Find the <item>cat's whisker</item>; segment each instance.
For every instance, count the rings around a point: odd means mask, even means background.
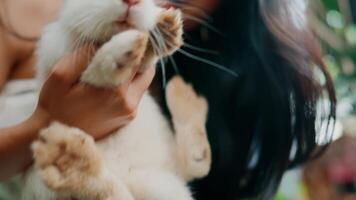
[[[190,58],[206,64],[213,67],[228,73],[236,77],[239,75],[234,71],[223,65],[219,64],[207,59],[197,56],[182,49],[179,49],[176,51]],[[174,45],[172,44],[168,41],[166,41],[167,44],[173,47]]]
[[[154,29],[154,30],[158,43],[160,50],[161,48],[161,52],[164,51],[162,52],[167,52],[167,47],[163,37],[159,29],[157,28]],[[162,57],[163,55],[163,53],[161,57],[160,55],[160,60],[162,71],[162,76],[163,76],[162,80],[163,84],[163,88],[167,87],[166,86],[166,72],[165,63]]]
[[[156,36],[154,32],[152,31],[150,31],[150,37],[149,37],[151,41],[152,47],[153,47],[155,52],[157,56],[162,56],[158,45],[157,42]]]
[[[199,52],[211,54],[217,55],[221,54],[217,51],[216,51],[208,49],[201,48],[190,44],[185,42],[183,45],[183,46],[192,50],[198,51]]]
[[[108,29],[102,28],[103,26],[104,25],[100,26],[98,24],[97,28],[102,30],[106,30],[107,31],[102,34],[105,35],[112,35],[112,32],[110,31],[113,31]],[[105,24],[105,19],[102,19],[102,23],[101,21],[100,24]]]
[[[88,39],[86,38],[84,33],[80,33],[79,35],[73,43],[71,48],[69,49],[76,50],[80,48],[85,44],[92,46],[95,46],[96,39],[95,38],[91,39]],[[87,55],[89,55],[91,54],[91,50],[90,48],[86,50]],[[91,57],[89,56],[85,59],[87,59],[87,63],[91,63],[90,62]],[[75,54],[75,56],[73,60],[74,63],[77,58],[77,54]]]
[[[162,53],[161,56],[163,56],[166,54],[162,52],[166,52],[168,51],[167,49],[166,42],[159,29],[157,28],[155,28],[154,33],[155,31],[155,35],[158,43],[159,48]]]
[[[166,69],[165,64],[163,60],[161,60],[160,63],[161,63],[162,75],[162,80],[163,88],[166,88],[166,82],[167,84],[166,75]]]
[[[161,29],[155,28],[155,30],[154,30],[156,34],[158,41],[159,45],[163,52],[167,52],[168,51],[167,49],[166,42],[160,30]]]
[[[195,55],[183,50],[184,49],[178,49],[177,51],[184,55],[193,59],[209,65],[216,68],[226,72],[234,76],[237,76],[237,73],[222,65],[209,60],[204,58],[199,57]],[[164,46],[165,50],[167,49],[167,45],[171,46],[169,47],[174,47],[175,45],[171,43],[167,40],[164,40],[164,37],[162,36],[162,30],[157,28],[156,27],[155,31],[158,35],[161,40],[162,43],[161,46]],[[196,50],[201,51],[212,53],[207,50],[197,47],[188,44],[187,46],[191,48]],[[171,37],[173,37],[175,36],[168,32],[164,32],[163,34],[165,34]],[[219,54],[217,52],[213,52],[215,55],[216,53]]]
[[[158,47],[154,39],[153,40],[153,36],[150,34],[152,34],[150,31],[149,39],[153,49],[155,55],[156,54],[158,56],[159,56]]]
[[[168,57],[169,59],[172,64],[174,71],[175,69],[176,74],[178,74],[179,76],[180,72],[176,63],[173,57],[174,56],[170,56]]]
[[[162,72],[162,80],[163,88],[167,87],[166,86],[166,73],[165,64],[162,58],[163,54],[161,48],[162,50],[162,41],[161,43],[162,39],[159,36],[157,32],[157,29],[153,29],[151,32],[154,39],[158,46],[157,47],[159,48],[157,48],[159,60],[160,65]]]
[[[169,47],[173,47],[175,46],[168,41],[169,40],[164,40],[164,37],[162,35],[160,30],[158,28],[157,31],[163,43],[162,46],[164,46],[165,50],[167,50],[167,45],[171,46]]]
[[[78,48],[80,45],[82,38],[80,37],[78,37],[74,42],[72,46],[73,51],[74,50],[78,49]],[[73,65],[74,64],[73,61],[74,63],[77,58],[77,54],[75,54],[74,57],[75,58],[70,61],[73,62],[69,64]]]
[[[203,9],[197,6],[191,4],[187,4],[190,2],[183,2],[185,3],[179,2],[177,2],[169,1],[169,5],[170,4],[182,10],[182,11],[186,10],[188,11],[192,11],[198,14],[202,17],[207,20],[212,21],[212,19],[208,13]],[[158,4],[164,4],[168,2],[165,0],[158,2]],[[185,13],[184,11],[183,14]]]
[[[86,24],[88,20],[89,16],[90,18],[89,14],[83,14],[80,16],[78,16],[78,20],[74,25],[73,23],[72,28],[75,27],[79,27]],[[89,11],[88,13],[90,13]]]
[[[173,57],[172,56],[168,56],[169,61],[171,62],[174,69],[177,74],[180,74],[179,70],[175,61]],[[151,44],[152,44],[154,49],[156,50],[154,51],[158,51],[155,49],[159,48],[156,43],[154,39],[153,39],[151,35],[150,34],[150,38]],[[156,32],[155,33],[156,37],[158,37]],[[159,29],[155,30],[158,31],[159,31]],[[159,55],[158,53],[157,55]],[[161,54],[160,56],[162,56]],[[164,44],[165,46],[165,43]]]
[[[97,40],[98,39],[94,38],[89,39],[85,36],[90,34],[91,33],[82,32],[77,33],[79,34],[75,41],[72,42],[70,49],[74,50],[78,49],[84,45],[85,44],[89,45],[90,46],[95,46],[96,42],[97,44]],[[83,24],[87,23],[87,19],[85,18],[89,17],[87,15],[83,15],[81,18],[74,26],[80,26]],[[104,22],[102,21],[98,21],[97,24],[96,29],[93,31],[95,32],[99,29],[99,25]],[[91,58],[89,57],[87,57],[87,62],[88,64]],[[69,35],[71,32],[71,30],[66,30]],[[90,56],[91,52],[87,52],[86,52],[88,56],[89,54]],[[78,58],[74,57],[73,61],[74,61]],[[90,47],[87,51],[91,51]]]
[[[184,13],[183,18],[194,21],[204,26],[214,32],[222,36],[225,36],[221,31],[216,28],[205,21],[195,16],[189,15],[190,14],[185,14]]]
[[[183,17],[186,16],[194,16],[190,14],[187,13],[192,12],[199,12],[194,14],[195,17],[208,22],[212,22],[214,20],[211,17],[202,10],[200,12],[199,8],[198,10],[193,7],[192,7],[185,6],[180,9],[183,11]]]
[[[210,24],[208,23],[213,21],[211,17],[204,10],[187,2],[182,3],[178,2],[174,2],[170,1],[170,5],[171,4],[179,8],[183,11],[184,11],[184,9],[188,10],[192,10],[197,12],[200,13],[201,17],[194,15],[188,14],[188,12],[183,12],[183,18],[186,19],[196,22],[204,26],[220,35],[224,36],[224,34],[219,30]],[[163,4],[166,1],[162,1]]]
[[[189,49],[204,53],[212,54],[217,55],[221,54],[217,51],[212,50],[208,49],[201,48],[193,45],[186,42],[184,42],[183,46],[189,48]],[[165,35],[169,36],[167,37],[172,37],[172,38],[176,37],[171,33],[160,29],[158,30]],[[166,24],[169,25],[167,23],[163,23],[165,26]]]
[[[223,65],[216,63],[212,61],[195,55],[183,50],[184,49],[179,49],[176,51],[190,58],[206,64],[211,66],[228,73],[236,77],[239,75],[234,71],[228,68]]]
[[[87,49],[88,53],[87,51],[88,54],[86,55],[90,55],[87,57],[87,63],[90,63],[92,54],[91,50],[92,51],[92,46],[93,48],[96,44],[96,39],[94,38],[95,39],[91,40],[90,44],[91,48],[89,48]]]
[[[166,68],[165,63],[163,59],[163,53],[161,53],[165,50],[161,50],[164,48],[160,39],[161,39],[157,34],[156,36],[158,43],[158,48],[159,46],[158,51],[160,52],[159,61],[161,67],[162,73],[162,80],[163,88],[167,87],[166,86]]]
[[[196,9],[195,7],[189,6],[185,6],[181,8],[179,8],[183,11],[183,15],[187,15],[187,12],[191,11],[193,12],[197,12],[199,13],[195,13],[199,15],[199,18],[203,19],[209,22],[212,22],[213,21],[212,17],[210,17],[207,13],[202,10]]]

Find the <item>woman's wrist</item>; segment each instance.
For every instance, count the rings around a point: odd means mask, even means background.
[[[30,148],[32,143],[38,136],[39,131],[44,128],[50,123],[50,119],[48,113],[44,110],[38,107],[35,112],[25,121],[15,126],[4,128],[0,130],[0,170],[0,181],[5,180],[21,172],[27,168],[31,164],[32,160],[32,154]]]
[[[49,113],[44,109],[39,106],[38,106],[35,111],[30,117],[27,121],[23,122],[26,123],[31,124],[31,125],[33,129],[31,130],[37,130],[37,132],[41,129],[47,127],[51,121]]]

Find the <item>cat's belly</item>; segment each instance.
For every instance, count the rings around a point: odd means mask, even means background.
[[[101,151],[105,162],[103,166],[108,169],[115,178],[120,179],[124,182],[129,179],[131,170],[166,170],[174,173],[176,165],[175,146],[173,133],[167,119],[161,113],[160,109],[151,96],[145,94],[141,102],[136,118],[130,124],[97,143],[98,147]],[[28,173],[26,178],[26,182],[23,189],[23,200],[55,200],[55,194],[45,187],[38,172],[32,168]]]
[[[170,170],[169,171],[175,170],[175,159],[174,136],[168,121],[161,112],[159,107],[154,100],[149,94],[145,94],[140,104],[136,118],[127,126],[121,129],[112,135],[98,143],[98,147],[102,152],[104,157],[105,163],[109,170],[121,176],[126,176],[130,170],[139,169]]]

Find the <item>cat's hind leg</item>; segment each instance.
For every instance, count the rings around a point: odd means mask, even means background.
[[[166,98],[169,110],[171,112],[175,133],[176,150],[178,158],[178,172],[188,181],[206,176],[210,172],[211,158],[211,151],[207,136],[205,125],[206,123],[206,118],[208,110],[208,105],[206,100],[202,97],[196,94],[192,86],[184,82],[182,78],[175,76],[168,84],[166,90]]]
[[[55,192],[60,196],[65,196],[74,197],[78,199],[93,200],[133,200],[131,193],[127,190],[126,186],[119,181],[114,179],[110,172],[103,166],[103,162],[99,151],[95,145],[93,138],[76,128],[71,128],[58,123],[53,123],[50,127],[41,131],[39,139],[32,146],[35,161],[35,165],[38,170],[43,181],[47,187]]]
[[[132,170],[125,179],[125,183],[126,183],[133,195],[136,200],[194,200],[189,189],[184,180],[181,179],[172,173],[164,171],[155,170],[151,170]]]

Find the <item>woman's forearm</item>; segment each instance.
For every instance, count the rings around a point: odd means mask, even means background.
[[[13,176],[22,171],[31,164],[32,158],[30,148],[31,143],[37,138],[39,130],[45,127],[52,121],[58,121],[71,126],[74,126],[83,130],[95,139],[101,139],[130,122],[134,117],[141,98],[149,86],[155,74],[155,68],[151,67],[143,73],[139,73],[135,74],[133,79],[114,88],[110,89],[99,89],[80,82],[78,81],[90,60],[93,50],[91,46],[84,46],[75,52],[64,57],[53,67],[53,70],[49,77],[43,85],[40,93],[37,107],[35,113],[26,121],[18,125],[8,128],[0,129],[0,181]]]
[[[1,55],[0,58],[0,92],[1,90],[4,86],[7,80],[9,75],[10,69],[9,65],[6,65],[1,59]]]
[[[44,113],[40,111],[36,111],[29,119],[18,125],[8,128],[0,129],[0,181],[7,179],[23,171],[27,167],[31,164],[32,158],[30,146],[34,139],[36,139],[39,130],[47,125],[47,117]]]

